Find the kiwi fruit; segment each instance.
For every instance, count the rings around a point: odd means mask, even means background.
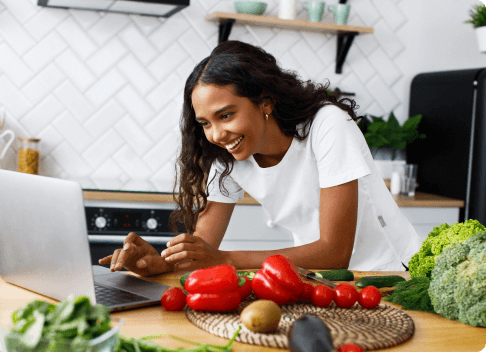
[[[267,333],[276,330],[279,324],[281,317],[281,310],[278,304],[270,300],[262,300],[264,299],[253,302],[243,309],[240,315],[240,319],[245,327],[254,332],[261,333]]]

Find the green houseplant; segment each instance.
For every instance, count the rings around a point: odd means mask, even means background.
[[[486,53],[486,5],[475,5],[470,11],[470,19],[464,22],[466,23],[470,23],[474,26],[478,45],[480,52]]]
[[[422,118],[421,114],[413,116],[408,119],[401,126],[392,111],[389,116],[387,121],[380,117],[369,115],[371,122],[368,118],[358,123],[359,126],[363,133],[367,143],[372,151],[373,156],[375,156],[378,150],[384,148],[391,148],[391,160],[394,160],[398,150],[405,150],[407,145],[418,138],[426,138],[425,134],[420,134],[418,131],[418,126]]]

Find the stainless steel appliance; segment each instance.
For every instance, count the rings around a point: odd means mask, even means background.
[[[174,235],[169,228],[168,222],[170,214],[175,209],[175,204],[169,203],[136,202],[93,200],[86,199],[84,202],[92,262],[94,264],[98,264],[98,260],[113,253],[117,248],[122,248],[125,237],[131,232],[135,232],[155,247],[159,253],[166,248],[166,244]]]
[[[407,162],[418,164],[418,191],[447,196],[465,201],[465,207],[461,209],[459,221],[476,219],[486,226],[486,68],[422,73],[414,77],[411,86],[409,117],[418,114],[424,115],[418,129],[422,133],[426,134],[426,138],[415,141],[407,147]]]

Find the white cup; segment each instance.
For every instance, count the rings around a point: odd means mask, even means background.
[[[11,130],[4,130],[0,135],[0,140],[4,137],[10,134],[11,138],[9,141],[8,140],[4,148],[0,152],[0,159],[3,159],[8,149],[11,145],[13,142],[15,138],[15,133]]]

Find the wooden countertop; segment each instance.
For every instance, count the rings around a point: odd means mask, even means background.
[[[406,311],[413,319],[415,326],[414,336],[406,342],[397,346],[382,350],[390,352],[445,351],[460,351],[481,352],[486,346],[486,328],[469,326],[456,321],[452,321],[435,314],[413,311]],[[188,321],[183,311],[177,312],[168,312],[160,306],[151,307],[115,313],[111,315],[125,318],[125,323],[121,330],[122,334],[135,337],[139,337],[151,334],[170,334],[193,342],[223,345],[229,341],[199,329]],[[56,301],[7,283],[0,279],[0,327],[11,321],[11,315],[15,310],[24,306],[29,302],[35,299],[40,299],[55,303]],[[151,277],[146,279],[174,286],[180,287],[179,278],[185,272],[177,272]],[[269,348],[234,342],[232,351],[239,352],[258,352],[285,351],[274,348]],[[169,337],[163,337],[153,341],[170,348],[192,346]],[[372,273],[354,272],[369,275],[401,275],[409,280],[408,272],[376,272]],[[400,306],[390,303],[383,303],[399,308]],[[311,281],[304,279],[307,283]]]
[[[84,190],[83,193],[84,199],[95,200],[123,201],[134,202],[159,202],[170,203],[174,202],[172,194],[131,192],[115,191],[100,191]],[[461,208],[464,207],[464,201],[450,198],[442,196],[425,193],[417,192],[414,197],[410,197],[399,195],[394,197],[395,200],[399,207],[457,207]],[[245,197],[236,203],[240,205],[259,205],[259,203],[245,192]]]

